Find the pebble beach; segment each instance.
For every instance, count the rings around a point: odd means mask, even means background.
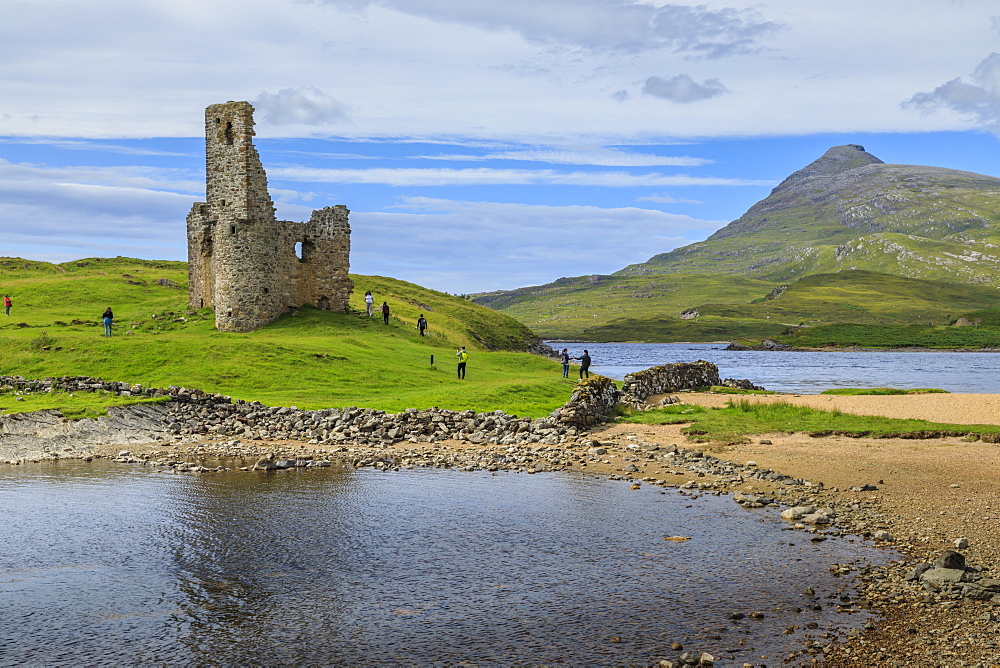
[[[753,436],[738,444],[691,443],[678,425],[659,426],[609,423],[564,444],[491,445],[449,440],[417,444],[405,442],[379,447],[345,444],[334,447],[291,441],[208,440],[192,436],[178,437],[172,442],[130,447],[127,452],[116,446],[92,449],[86,456],[106,457],[183,473],[211,473],[215,468],[205,463],[213,459],[240,459],[247,469],[276,469],[322,463],[388,469],[418,466],[537,472],[574,470],[609,477],[634,486],[657,485],[688,494],[729,494],[747,513],[764,505],[817,511],[827,519],[812,524],[795,517],[784,520],[821,540],[828,535],[864,536],[904,556],[886,567],[844,570],[856,579],[861,595],[845,605],[875,613],[865,628],[851,633],[803,634],[803,650],[781,658],[786,665],[877,666],[1000,666],[1000,445],[959,438],[879,439],[775,433]],[[784,395],[777,400],[864,414],[970,424],[996,423],[999,395],[926,394],[922,395],[842,397]],[[701,648],[695,653],[665,649],[660,666],[731,665],[719,648]],[[944,569],[958,574],[955,581],[938,582],[924,573],[951,550],[964,559],[961,569]],[[709,406],[724,403],[730,397],[684,392],[681,401]]]

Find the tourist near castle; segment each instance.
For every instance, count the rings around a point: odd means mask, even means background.
[[[111,307],[109,305],[103,313],[102,316],[104,327],[104,336],[108,337],[112,336],[112,330],[114,315]]]
[[[365,296],[365,300],[367,316],[370,317],[372,316],[374,300],[373,296],[371,291],[366,291]]]
[[[381,306],[381,311],[385,325],[389,325],[390,311],[390,307],[385,300]]]
[[[457,369],[458,379],[465,379],[466,373],[466,364],[469,356],[465,346],[461,346],[456,353],[456,356],[458,360],[458,364]]]
[[[589,379],[589,369],[591,365],[591,358],[587,349],[584,349],[583,354],[579,357],[572,358],[580,360],[581,364],[579,374],[581,380],[585,377]]]
[[[425,331],[428,326],[428,322],[422,314],[417,321],[417,328],[421,337],[425,336]]]
[[[564,348],[559,356],[560,363],[562,364],[562,378],[568,378],[569,374],[570,362],[571,358],[568,352],[568,349]]]
[[[4,303],[5,315],[8,316],[10,315],[10,311],[12,304],[12,302],[9,294],[4,296],[3,303]]]

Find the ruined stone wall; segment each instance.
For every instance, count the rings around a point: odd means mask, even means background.
[[[619,403],[621,395],[615,383],[612,379],[601,376],[595,374],[589,378],[581,380],[576,386],[568,402],[549,415],[559,423],[582,430],[586,430],[607,418]]]
[[[347,220],[348,211],[344,205],[317,210],[307,224],[276,220],[273,202],[268,194],[266,174],[253,143],[253,108],[248,102],[229,102],[208,107],[205,115],[207,203],[196,203],[188,217],[190,307],[210,307],[215,311],[217,328],[224,331],[252,331],[273,321],[290,310],[309,303],[326,310],[345,310],[353,285],[347,276],[349,268],[350,230]],[[296,251],[296,244],[301,244],[301,258]]]
[[[621,392],[640,401],[652,395],[684,389],[691,389],[721,384],[718,367],[706,361],[700,360],[693,363],[681,363],[660,365],[634,373],[627,374],[624,378]]]
[[[281,246],[289,251],[282,254],[282,275],[288,277],[283,286],[283,298],[290,307],[308,303],[324,310],[344,310],[354,286],[348,275],[350,247],[350,229],[348,221],[349,210],[343,204],[314,211],[308,223],[281,222],[283,239]]]

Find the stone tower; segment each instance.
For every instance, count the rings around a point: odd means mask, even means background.
[[[205,119],[206,155],[206,203],[196,203],[187,217],[190,306],[195,309],[209,307],[214,310],[219,331],[247,332],[264,326],[290,310],[309,303],[323,310],[345,310],[354,284],[348,277],[350,244],[349,212],[343,204],[314,211],[308,223],[277,221],[260,158],[253,144],[253,107],[247,102],[228,102],[207,107]]]

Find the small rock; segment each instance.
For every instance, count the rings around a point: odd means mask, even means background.
[[[965,557],[959,553],[949,550],[941,554],[933,564],[934,568],[945,569],[959,569],[964,570],[965,566]]]
[[[967,549],[970,544],[967,538],[959,538],[954,541],[953,544],[956,549]]]

